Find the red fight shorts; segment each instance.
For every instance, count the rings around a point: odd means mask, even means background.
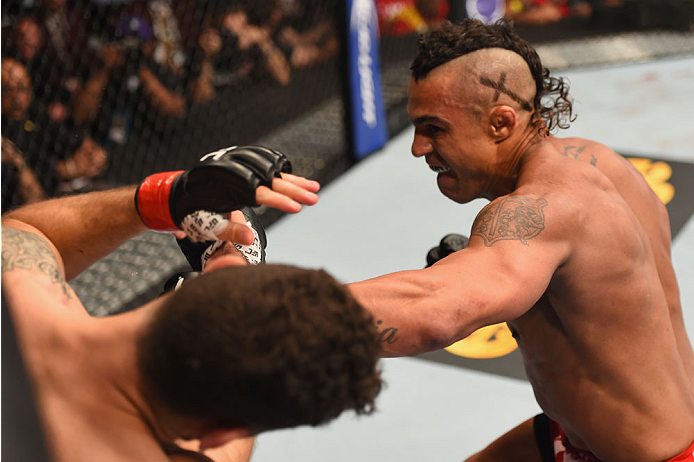
[[[535,417],[534,424],[535,436],[542,458],[542,462],[602,462],[591,453],[575,448],[571,446],[559,424],[553,421],[543,414],[541,414]],[[688,448],[678,455],[663,462],[694,462],[694,441]]]

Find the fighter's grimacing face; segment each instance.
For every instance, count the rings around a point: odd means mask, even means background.
[[[482,130],[482,115],[478,107],[471,101],[465,101],[456,81],[457,75],[445,65],[435,69],[426,77],[417,81],[410,79],[408,90],[408,116],[416,129],[411,150],[414,157],[424,157],[430,169],[437,173],[437,183],[440,190],[445,196],[459,203],[465,203],[483,196],[489,168],[486,154],[488,143]]]

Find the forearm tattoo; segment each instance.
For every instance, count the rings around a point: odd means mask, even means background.
[[[502,93],[506,94],[519,104],[520,104],[522,108],[532,113],[532,105],[527,101],[523,99],[513,91],[505,86],[506,73],[502,73],[498,81],[494,81],[488,77],[480,77],[480,84],[493,88],[496,92],[493,101],[496,102]]]
[[[397,336],[398,328],[393,327],[389,327],[383,328],[382,324],[382,320],[376,320],[376,328],[378,332],[380,340],[383,343],[393,344],[393,343],[397,342],[398,338]]]
[[[526,196],[511,196],[491,203],[480,212],[473,225],[471,234],[479,236],[483,238],[486,246],[490,247],[496,242],[502,240],[517,240],[525,245],[529,245],[527,241],[539,235],[545,227],[545,218],[542,209],[548,204],[544,198],[534,198]]]
[[[53,251],[46,240],[33,233],[10,227],[2,227],[2,249],[1,254],[2,274],[16,269],[31,270],[37,270],[50,278],[51,282],[60,285],[65,295],[68,299],[72,298],[72,291],[61,271]]]

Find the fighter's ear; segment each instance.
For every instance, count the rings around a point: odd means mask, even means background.
[[[232,427],[228,428],[222,428],[209,431],[200,437],[200,450],[203,451],[207,449],[218,447],[223,445],[233,440],[249,436],[249,432],[246,428],[238,427]]]
[[[489,114],[488,125],[487,127],[489,135],[496,144],[501,143],[510,137],[516,129],[518,120],[516,112],[512,107],[505,105],[500,105],[492,108]]]

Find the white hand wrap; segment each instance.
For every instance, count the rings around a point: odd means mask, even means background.
[[[192,242],[216,241],[206,249],[201,256],[201,262],[203,271],[208,260],[219,248],[223,246],[224,241],[218,240],[218,235],[227,227],[229,220],[221,214],[204,211],[200,210],[190,214],[185,217],[181,225],[183,230]],[[253,244],[245,245],[234,243],[233,244],[242,254],[249,264],[256,265],[261,263],[262,250],[260,239],[258,233],[252,226],[250,222],[245,223],[250,228],[254,236]]]
[[[196,242],[213,241],[218,239],[218,235],[225,229],[229,222],[229,220],[221,214],[200,210],[186,215],[181,224],[181,228],[186,234],[191,241]]]
[[[245,245],[234,243],[234,246],[241,252],[250,265],[256,265],[261,263],[262,249],[260,239],[258,233],[251,223],[247,221],[247,225],[252,231],[254,235],[254,239],[253,243],[249,245]]]

